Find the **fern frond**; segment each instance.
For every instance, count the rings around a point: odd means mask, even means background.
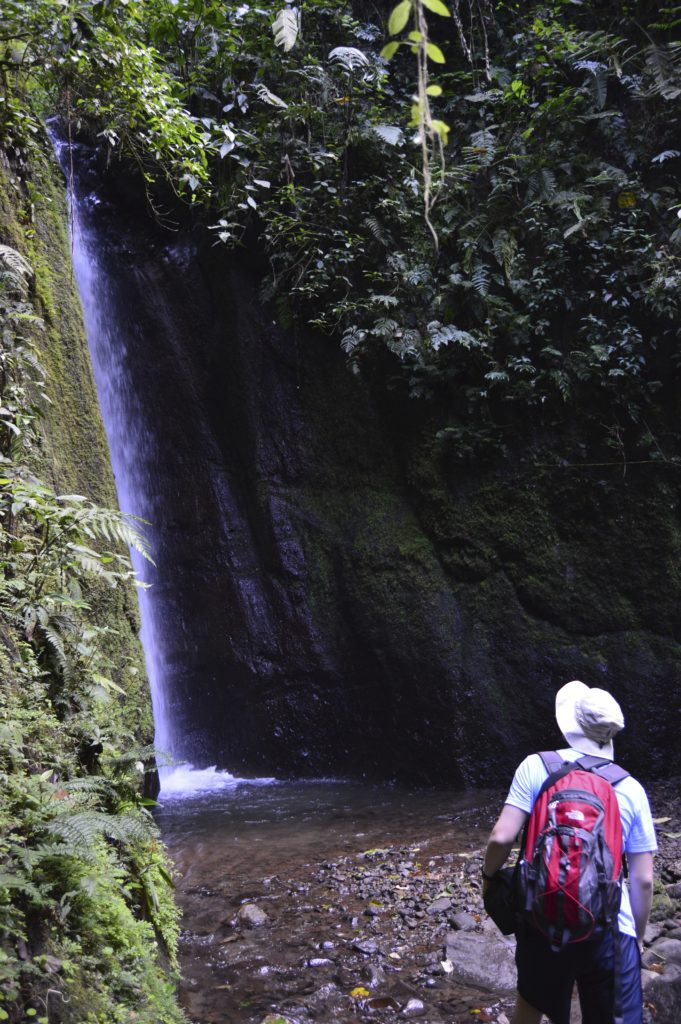
[[[0,244],[0,262],[6,269],[7,277],[11,285],[23,295],[26,293],[28,281],[32,279],[34,275],[33,269],[30,264],[16,249],[4,244]]]
[[[377,241],[383,245],[386,245],[387,241],[382,226],[376,217],[372,213],[365,218],[364,223],[369,229],[371,233]]]
[[[112,781],[100,776],[84,776],[78,778],[66,781],[61,783],[61,788],[70,794],[84,792],[96,794],[109,797],[115,795],[117,791],[115,785]]]
[[[328,55],[330,62],[340,65],[344,70],[350,73],[354,72],[364,67],[369,66],[370,62],[367,56],[362,51],[354,47],[340,46],[332,49]]]
[[[130,814],[112,815],[92,810],[88,811],[61,814],[48,824],[47,831],[52,835],[58,836],[82,855],[86,854],[98,838],[104,836],[127,846],[148,841],[158,833],[151,817]]]
[[[483,263],[477,262],[473,270],[471,277],[473,288],[483,297],[488,294],[490,285],[490,272],[488,267]]]
[[[646,67],[655,82],[648,92],[649,95],[659,95],[668,100],[673,100],[681,96],[681,44],[677,43],[666,45],[651,43],[644,51],[645,55]]]
[[[0,874],[0,890],[8,890],[28,897],[34,905],[45,905],[49,902],[40,888],[21,875],[4,872]]]
[[[258,98],[269,105],[282,109],[288,109],[288,103],[287,103],[277,95],[270,91],[263,83],[259,83],[255,87]]]
[[[526,197],[526,201],[529,203],[539,200],[550,200],[555,196],[557,189],[555,174],[548,168],[542,168],[529,176]]]
[[[40,627],[43,636],[56,662],[58,667],[65,677],[68,673],[68,662],[64,640],[60,634],[49,624]]]

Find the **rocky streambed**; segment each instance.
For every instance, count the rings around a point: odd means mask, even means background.
[[[513,939],[503,938],[481,908],[480,870],[484,841],[501,802],[492,796],[488,803],[462,808],[450,815],[431,815],[427,822],[403,821],[404,841],[395,841],[395,825],[382,829],[380,813],[370,829],[353,833],[354,820],[343,837],[331,828],[327,843],[317,834],[314,849],[329,848],[327,857],[292,856],[288,843],[278,843],[269,836],[253,858],[244,857],[237,878],[224,857],[224,875],[209,855],[202,875],[200,859],[210,846],[176,848],[182,876],[180,897],[186,911],[181,953],[185,974],[181,996],[192,1024],[306,1024],[313,1022],[401,1021],[412,1018],[431,1024],[479,1021],[507,1024],[513,1008],[515,979]],[[652,792],[661,850],[658,860],[655,904],[643,958],[647,1018],[657,1024],[677,1024],[681,1017],[681,800],[671,783]],[[383,844],[374,841],[384,830],[390,839]],[[263,872],[257,869],[274,864],[278,870]]]

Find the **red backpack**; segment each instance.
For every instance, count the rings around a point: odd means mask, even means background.
[[[619,807],[613,786],[629,775],[625,770],[605,759],[585,756],[574,762],[564,762],[556,752],[541,752],[540,756],[549,774],[539,792],[524,832],[517,872],[520,913],[525,922],[548,938],[554,951],[568,944],[587,940],[608,928],[616,929],[622,889],[622,831]]]

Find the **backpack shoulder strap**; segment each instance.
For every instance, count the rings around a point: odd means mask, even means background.
[[[570,772],[574,767],[574,763],[565,761],[560,757],[556,751],[541,751],[539,755],[548,773],[548,775],[540,789],[535,800],[535,804],[544,793],[562,777]]]
[[[603,758],[590,755],[586,755],[574,763],[583,769],[594,773],[603,778],[613,786],[625,778],[629,776],[629,772],[613,762]]]
[[[550,775],[562,768],[565,763],[556,751],[540,751],[539,755],[549,775]]]

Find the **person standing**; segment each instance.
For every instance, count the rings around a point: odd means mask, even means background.
[[[621,818],[623,847],[628,866],[628,884],[623,885],[617,931],[607,930],[600,937],[553,950],[548,939],[529,925],[521,927],[517,935],[516,962],[518,974],[518,998],[511,1024],[539,1024],[544,1013],[553,1024],[569,1024],[572,989],[576,982],[582,1010],[582,1024],[612,1024],[615,1020],[615,991],[618,987],[618,1024],[642,1024],[643,1016],[640,965],[642,943],[651,908],[653,887],[653,856],[658,847],[648,799],[642,784],[629,775],[614,786]],[[610,693],[575,680],[562,687],[556,695],[556,720],[568,746],[557,751],[562,761],[573,762],[586,754],[614,761],[613,737],[625,726],[620,706]],[[484,894],[497,871],[504,865],[518,836],[527,821],[548,772],[539,754],[532,754],[517,767],[506,802],[488,840],[482,867]],[[614,975],[617,962],[619,977],[617,986]]]

